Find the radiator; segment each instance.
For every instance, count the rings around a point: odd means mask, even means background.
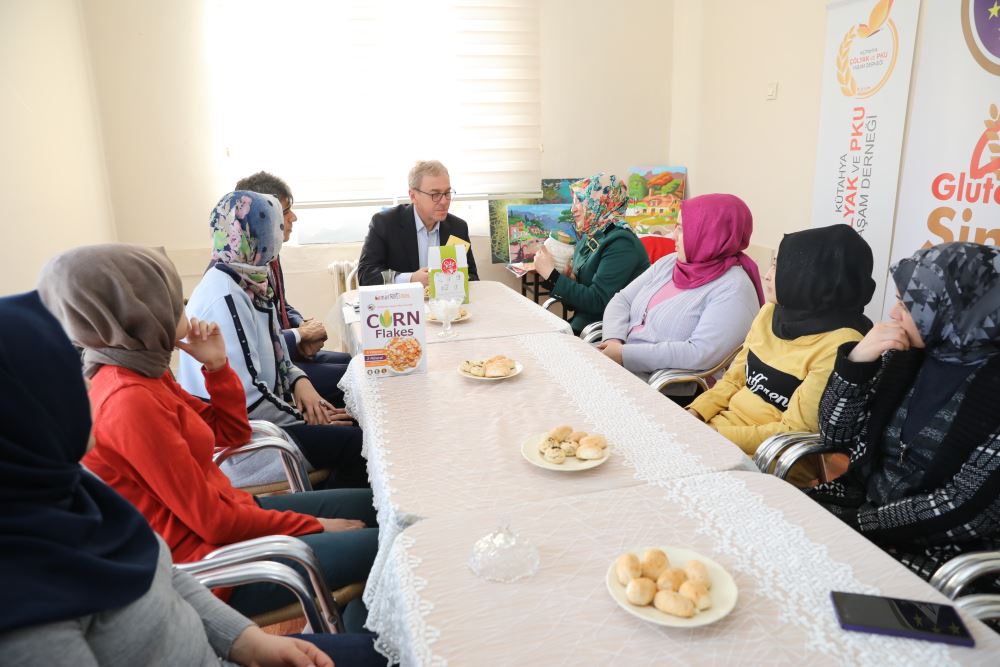
[[[357,260],[338,260],[328,264],[328,270],[332,277],[334,296],[338,296],[344,292],[358,288],[357,275]]]

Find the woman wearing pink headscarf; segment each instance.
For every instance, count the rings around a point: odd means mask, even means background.
[[[599,347],[608,357],[637,374],[649,373],[664,368],[705,369],[715,366],[743,341],[764,299],[757,265],[742,251],[748,246],[752,230],[752,215],[746,204],[737,196],[726,194],[709,194],[682,201],[675,232],[676,252],[662,258],[613,297],[604,311],[603,340]]]

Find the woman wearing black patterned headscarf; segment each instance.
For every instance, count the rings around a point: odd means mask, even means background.
[[[891,269],[899,299],[888,320],[877,324],[862,341],[843,345],[819,408],[823,441],[850,453],[850,466],[843,476],[809,491],[811,496],[926,579],[946,560],[964,552],[1000,548],[1000,411],[996,408],[1000,387],[1000,248],[972,243],[951,243],[920,250]]]

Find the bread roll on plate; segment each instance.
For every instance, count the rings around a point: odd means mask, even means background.
[[[660,590],[678,591],[681,586],[687,579],[687,575],[682,569],[675,567],[666,567],[657,579],[657,585]]]
[[[654,606],[659,610],[665,613],[684,618],[692,618],[696,612],[694,602],[674,591],[660,590],[655,595],[653,602]]]
[[[581,446],[595,446],[603,449],[607,447],[607,442],[604,436],[595,434],[591,434],[581,438],[579,442]]]
[[[669,560],[665,552],[660,549],[648,549],[641,556],[640,561],[642,572],[642,576],[650,579],[656,581],[663,571],[669,567]]]
[[[644,606],[648,605],[652,602],[657,591],[655,583],[651,580],[644,577],[631,579],[626,586],[626,598],[631,604],[639,606]]]
[[[581,444],[576,451],[576,458],[583,460],[595,460],[603,458],[605,455],[605,450],[599,447]]]
[[[562,441],[567,439],[567,438],[573,431],[572,427],[568,425],[560,425],[550,431],[548,435],[557,441]]]
[[[620,584],[627,585],[630,580],[641,576],[641,566],[638,558],[635,554],[629,553],[621,555],[616,562],[616,575]]]
[[[691,600],[700,612],[711,607],[711,597],[708,588],[703,581],[688,580],[681,585],[678,591],[679,594]]]
[[[711,589],[711,583],[707,569],[703,562],[693,559],[686,562],[685,572],[689,580],[700,581],[704,583],[708,589]]]

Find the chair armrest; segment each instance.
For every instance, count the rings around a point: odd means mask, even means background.
[[[295,445],[295,443],[285,431],[272,422],[264,420],[259,420],[251,419],[249,422],[252,431],[251,440],[265,436],[281,438]]]
[[[830,452],[841,451],[837,448],[823,443],[821,437],[817,434],[811,434],[795,440],[779,454],[773,474],[781,479],[786,479],[792,468],[799,460],[806,456]]]
[[[248,454],[268,449],[278,450],[291,492],[312,491],[312,486],[306,468],[305,459],[297,447],[286,439],[270,436],[260,436],[248,443],[241,445],[217,450],[212,459],[218,466],[227,459],[235,455]]]
[[[290,590],[295,596],[302,607],[306,618],[314,631],[328,633],[332,631],[330,623],[317,606],[309,586],[304,578],[288,565],[274,562],[263,561],[229,565],[220,565],[214,568],[190,568],[182,566],[175,566],[190,574],[203,585],[209,588],[230,587],[262,582],[268,582],[280,585]]]
[[[987,574],[995,574],[1000,572],[1000,551],[984,551],[964,554],[951,559],[939,568],[930,579],[930,583],[947,597],[951,599],[957,598],[965,587],[977,578]]]
[[[1000,595],[994,594],[975,594],[958,598],[955,602],[956,606],[981,621],[1000,618]]]
[[[658,391],[670,385],[680,383],[697,383],[703,392],[709,389],[707,379],[703,375],[704,371],[697,371],[681,369],[662,369],[653,373],[647,381],[648,385]]]
[[[766,439],[759,445],[753,456],[753,461],[759,470],[765,473],[770,473],[772,469],[784,451],[799,441],[806,440],[816,437],[815,434],[804,432],[786,432],[777,434]]]
[[[343,621],[338,607],[325,580],[323,569],[313,551],[305,542],[294,537],[283,535],[271,535],[240,542],[219,548],[209,553],[197,564],[208,568],[266,560],[272,560],[278,558],[295,562],[305,570],[311,583],[314,597],[318,602],[325,618],[340,632],[344,631]]]
[[[580,338],[585,342],[589,344],[599,343],[602,339],[603,327],[603,321],[597,321],[585,326],[580,333]]]
[[[556,303],[560,302],[560,298],[552,296],[554,297],[550,297],[543,302],[541,306],[543,309],[548,310],[550,306]]]

